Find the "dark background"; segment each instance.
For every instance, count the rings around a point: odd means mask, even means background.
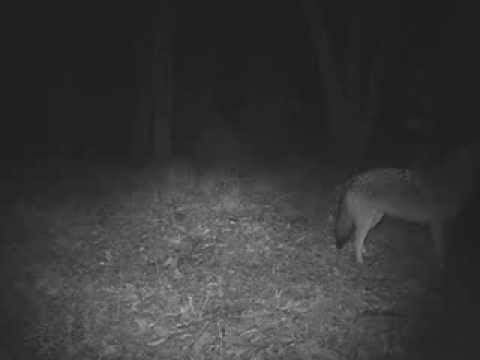
[[[6,69],[14,79],[11,94],[20,98],[2,133],[3,156],[10,158],[34,157],[41,153],[53,153],[66,144],[80,153],[84,147],[94,147],[97,153],[125,156],[129,153],[131,123],[135,120],[139,86],[150,60],[153,27],[158,18],[159,2],[151,1],[130,3],[85,1],[78,3],[56,1],[17,8],[19,17],[8,36],[13,48],[8,54],[14,64]],[[175,78],[173,135],[175,152],[187,152],[198,133],[211,122],[215,111],[228,123],[245,131],[271,134],[289,132],[292,149],[299,144],[314,152],[315,145],[324,135],[324,101],[308,27],[299,1],[248,0],[236,2],[215,0],[197,1],[170,1],[175,19],[173,39],[174,73]],[[382,54],[386,69],[381,85],[382,104],[377,137],[411,114],[422,113],[423,109],[408,94],[408,89],[413,86],[434,100],[430,115],[442,123],[438,138],[447,139],[470,137],[476,126],[475,87],[476,53],[474,10],[458,2],[408,1],[322,1],[326,26],[337,61],[341,62],[352,12],[362,14],[361,55],[367,62],[373,54]],[[263,123],[238,114],[256,98],[260,109],[264,102],[276,103],[278,97],[299,100],[303,109],[293,118],[276,120],[266,114]],[[210,104],[202,99],[211,95]]]

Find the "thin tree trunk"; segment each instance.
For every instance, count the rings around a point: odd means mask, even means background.
[[[147,159],[152,157],[156,161],[165,162],[171,157],[171,130],[173,95],[173,56],[172,52],[173,12],[167,0],[160,4],[158,11],[159,15],[154,17],[153,38],[150,43],[153,50],[151,54],[139,54],[139,73],[147,69],[147,74],[140,79],[137,117],[132,126],[132,153],[138,159]],[[147,65],[142,64],[144,58],[147,58]],[[145,45],[139,47],[139,53],[141,53]]]
[[[144,159],[148,156],[149,150],[149,142],[150,126],[152,114],[152,106],[150,86],[142,86],[138,91],[137,108],[137,112],[135,120],[132,125],[131,132],[131,151],[134,158],[138,160]]]
[[[152,135],[152,147],[154,160],[163,162],[169,160],[171,156],[171,129],[170,125],[172,120],[173,86],[172,84],[173,76],[171,46],[171,34],[168,32],[156,32],[155,37],[153,62],[152,66],[153,82],[152,90],[153,94]]]
[[[347,55],[344,83],[340,79],[340,69],[334,58],[330,42],[318,8],[313,0],[302,0],[306,16],[309,24],[313,45],[316,51],[320,76],[326,98],[326,114],[331,142],[329,147],[331,152],[335,154],[336,158],[356,165],[365,156],[372,129],[372,119],[366,116],[366,112],[362,108],[360,65],[359,32],[360,21],[356,17],[349,34],[355,35],[349,40],[354,41],[351,50]]]

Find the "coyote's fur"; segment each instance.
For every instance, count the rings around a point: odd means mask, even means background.
[[[388,168],[373,169],[360,174],[351,179],[341,200],[335,226],[336,245],[338,249],[342,248],[349,239],[353,237],[357,262],[362,264],[365,251],[364,243],[369,231],[377,225],[385,215],[410,221],[429,225],[430,233],[434,243],[434,248],[441,264],[444,264],[446,252],[446,227],[465,206],[475,187],[475,180],[476,160],[475,155],[476,146],[460,148],[454,151],[439,165],[428,171],[423,172],[406,169]]]

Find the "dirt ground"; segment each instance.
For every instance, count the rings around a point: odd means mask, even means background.
[[[255,169],[241,173],[216,169],[200,172],[185,162],[177,162],[164,169],[134,169],[123,166],[76,167],[71,165],[46,167],[15,172],[2,186],[1,239],[1,328],[0,358],[5,359],[389,359],[465,358],[475,350],[478,296],[474,287],[478,282],[473,231],[476,215],[472,205],[453,228],[451,256],[446,271],[440,274],[436,267],[427,230],[421,226],[387,218],[368,237],[366,264],[355,264],[352,245],[339,251],[335,248],[332,230],[336,207],[344,178],[332,169],[299,162]]]

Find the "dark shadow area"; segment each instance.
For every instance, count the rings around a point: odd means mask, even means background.
[[[427,301],[419,303],[419,322],[421,326],[415,331],[417,342],[414,347],[419,349],[420,358],[431,359],[471,358],[478,353],[478,342],[477,331],[480,318],[480,310],[478,306],[480,299],[478,276],[480,269],[478,258],[479,245],[478,240],[478,203],[479,197],[477,193],[459,215],[451,229],[448,262],[447,269],[438,277],[432,279],[432,290],[439,296],[440,302],[437,304]]]

